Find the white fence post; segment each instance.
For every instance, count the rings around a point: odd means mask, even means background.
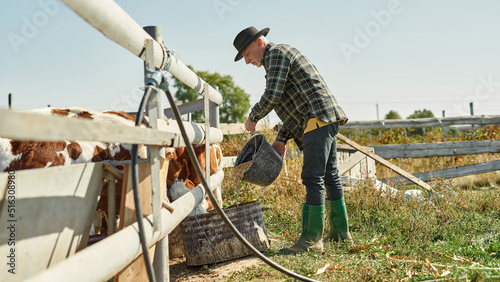
[[[205,143],[205,177],[207,181],[207,184],[210,185],[210,147],[210,109],[210,103],[208,95],[204,95],[204,112],[205,134],[205,138],[206,136]],[[209,86],[208,82],[204,84],[204,89],[205,93],[208,93]]]
[[[211,101],[210,102],[210,126],[215,128],[219,128],[220,121],[219,112],[219,105]],[[218,86],[215,86],[215,90],[220,93],[219,90]]]
[[[161,192],[166,190],[166,183],[160,183],[160,157],[165,158],[165,150],[158,146],[149,146],[149,154],[151,170],[152,192],[153,223],[154,231],[158,232],[162,229],[161,222],[162,197]],[[153,262],[156,281],[169,281],[168,272],[168,234],[156,244],[155,252]],[[161,39],[161,28],[157,26],[148,26],[143,29],[155,40],[146,39],[146,55],[144,63],[145,71],[145,76],[148,70],[162,71],[154,65],[155,59],[155,55],[153,47],[154,40],[158,41]],[[163,112],[162,97],[159,95],[163,92],[153,90],[148,102],[147,110],[147,114],[149,118],[149,124],[153,129],[157,129],[159,120],[163,120]]]

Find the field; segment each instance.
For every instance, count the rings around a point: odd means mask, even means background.
[[[287,173],[283,170],[277,180],[270,187],[257,187],[244,182],[233,181],[232,169],[227,168],[223,189],[224,201],[226,205],[258,199],[261,203],[271,246],[266,255],[281,265],[303,275],[322,281],[420,281],[437,279],[441,281],[500,281],[500,174],[495,172],[449,180],[441,180],[430,183],[435,193],[431,196],[427,194],[424,200],[413,200],[400,196],[394,198],[383,196],[375,189],[373,180],[368,180],[346,191],[345,196],[349,217],[349,225],[355,244],[326,244],[324,253],[306,253],[294,255],[280,255],[277,251],[292,244],[300,237],[301,228],[300,224],[301,218],[300,204],[305,198],[305,190],[300,182],[301,157],[295,156],[286,162]],[[499,159],[500,154],[485,154],[479,155],[390,160],[391,162],[412,173]],[[294,280],[264,264],[258,263],[252,266],[234,269],[217,281],[290,281]],[[442,132],[438,128],[427,132],[425,138],[420,135],[405,137],[402,130],[384,131],[381,140],[375,140],[379,144],[392,144],[430,142],[442,142]],[[499,127],[490,127],[448,137],[447,141],[499,139]],[[250,136],[239,135],[225,139],[223,146],[225,156],[235,155]],[[390,171],[377,165],[378,178],[394,175]],[[274,140],[274,132],[270,130],[265,132],[267,140]],[[355,141],[367,146],[367,138],[359,136]],[[417,186],[397,187],[402,192],[408,189],[418,189]],[[218,269],[216,265],[206,269],[207,274]]]

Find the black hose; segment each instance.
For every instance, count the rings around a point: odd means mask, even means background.
[[[194,165],[196,172],[199,177],[212,204],[229,229],[241,242],[241,243],[255,255],[267,264],[277,270],[289,276],[302,281],[318,281],[313,279],[303,276],[285,268],[266,257],[260,252],[250,243],[243,236],[236,228],[229,219],[220,206],[208,185],[193,149],[188,138],[185,128],[182,122],[180,114],[176,104],[169,90],[166,90],[166,94],[182,134],[183,139],[191,161]],[[204,94],[208,96],[208,93]],[[206,145],[209,142],[205,142]]]
[[[147,271],[148,277],[150,282],[156,282],[153,268],[149,254],[149,247],[146,241],[144,228],[143,221],[143,217],[139,189],[138,161],[138,147],[137,143],[132,145],[131,155],[132,179],[134,200],[135,206],[136,216],[139,229],[139,235],[142,248],[143,252],[144,260]],[[145,107],[148,102],[152,89],[149,85],[146,89],[141,101],[137,114],[135,122],[135,126],[140,126],[142,122],[143,112],[144,114]]]

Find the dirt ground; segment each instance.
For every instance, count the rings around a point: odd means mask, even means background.
[[[237,271],[241,271],[248,267],[259,264],[264,264],[259,259],[253,256],[248,256],[246,257],[212,265],[198,266],[186,266],[185,257],[170,259],[170,281],[182,282],[187,281],[204,282],[219,281]]]

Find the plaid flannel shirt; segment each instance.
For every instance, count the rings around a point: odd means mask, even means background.
[[[283,124],[278,133],[276,141],[286,142],[293,138],[300,149],[302,149],[301,139],[309,119],[314,117],[323,122],[330,123],[339,121],[342,126],[348,120],[345,114],[328,88],[325,82],[314,65],[296,49],[289,45],[268,43],[265,50],[262,63],[266,71],[266,89],[259,102],[254,105],[249,116],[250,120],[256,122],[264,117],[274,109]]]

